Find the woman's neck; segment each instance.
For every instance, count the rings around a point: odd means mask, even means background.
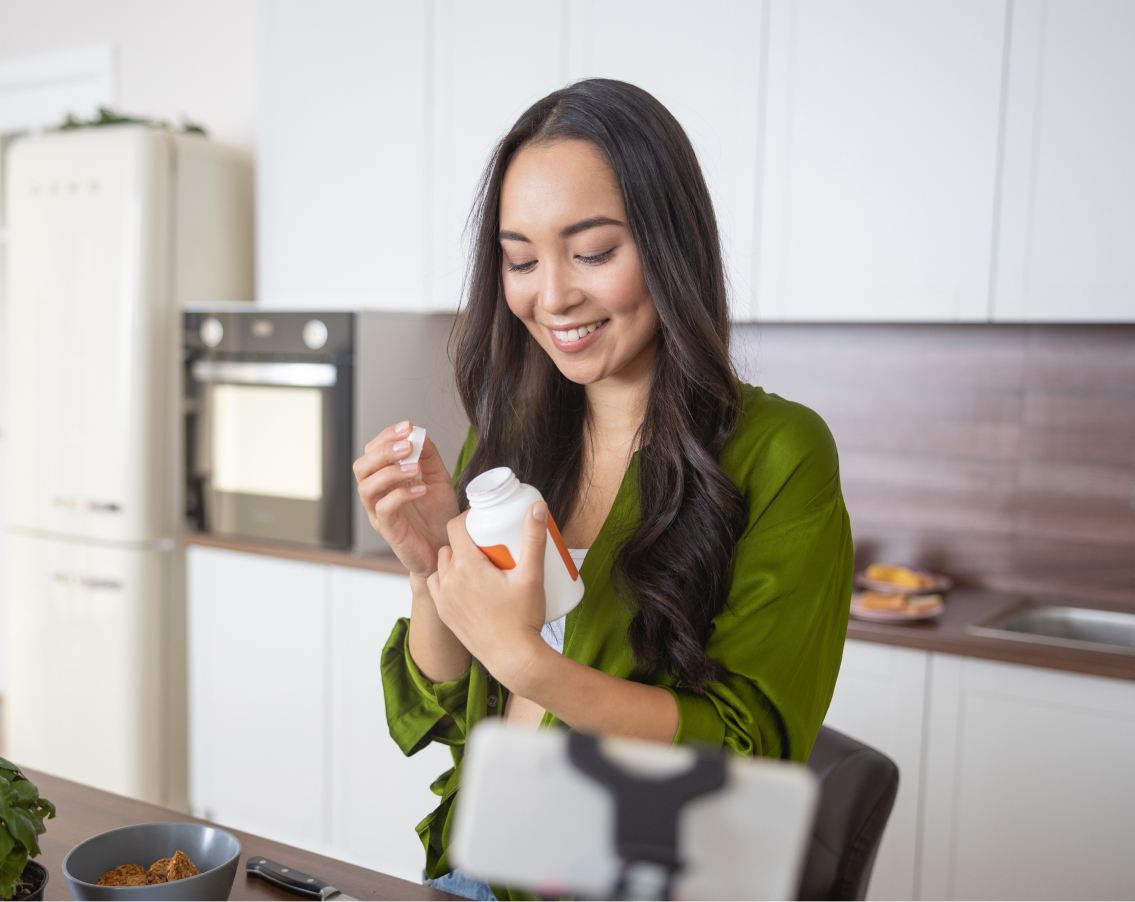
[[[635,440],[645,415],[656,354],[656,342],[652,342],[644,351],[617,373],[601,381],[586,386],[588,406],[588,431],[595,453],[601,455],[612,453],[625,455],[627,460],[636,448]]]

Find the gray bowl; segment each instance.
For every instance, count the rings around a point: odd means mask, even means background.
[[[165,822],[127,826],[94,836],[72,848],[63,861],[63,872],[73,898],[80,900],[227,900],[234,881],[242,850],[239,840],[227,831],[209,825],[185,822]],[[172,882],[138,887],[114,887],[98,885],[99,877],[122,864],[136,863],[147,870],[157,860],[171,856],[178,850],[183,851],[201,871],[199,875]]]

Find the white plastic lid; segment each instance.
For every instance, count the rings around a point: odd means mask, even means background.
[[[418,462],[422,451],[427,430],[423,427],[415,427],[411,432],[408,439],[411,445],[411,452],[403,459],[399,463],[404,464]]]

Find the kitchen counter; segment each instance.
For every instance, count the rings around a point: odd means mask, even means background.
[[[187,531],[184,536],[186,545],[195,545],[306,562],[374,571],[400,575],[408,575],[408,571],[392,553],[378,554],[369,554],[243,538],[239,538]]]
[[[947,593],[944,613],[936,620],[897,624],[850,620],[847,638],[917,649],[1135,681],[1135,655],[1073,649],[1032,642],[975,635],[966,631],[967,626],[984,621],[1031,595],[960,589]],[[407,571],[393,554],[362,554],[187,532],[185,543],[323,564],[405,575]]]
[[[42,855],[36,860],[50,872],[45,894],[46,900],[63,900],[71,898],[62,869],[63,858],[78,843],[102,832],[133,824],[171,821],[209,823],[173,810],[107,792],[26,768],[24,773],[57,808],[57,817],[46,822],[47,831],[40,839]],[[245,864],[250,856],[262,856],[293,867],[324,880],[345,893],[361,900],[440,900],[457,898],[431,888],[225,827],[235,835],[242,844],[241,859],[229,898],[235,900],[294,900],[298,898],[263,881],[246,875]]]
[[[1135,681],[1135,655],[1068,648],[1022,640],[1004,639],[968,633],[966,627],[984,621],[1026,598],[1044,596],[971,590],[953,590],[946,595],[944,614],[933,620],[908,623],[882,623],[850,619],[847,636],[852,639],[964,656]]]

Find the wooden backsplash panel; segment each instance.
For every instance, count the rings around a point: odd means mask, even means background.
[[[842,478],[860,563],[883,559],[940,569],[969,585],[1135,603],[1135,326],[887,325],[769,325],[736,327],[733,352],[740,373],[748,381],[816,409],[830,425],[840,451]]]

